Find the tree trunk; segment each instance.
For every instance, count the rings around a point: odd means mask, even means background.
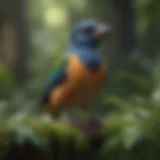
[[[0,57],[2,62],[8,65],[8,66],[13,72],[16,80],[18,84],[21,84],[25,82],[27,75],[27,62],[29,45],[28,38],[28,30],[27,5],[27,1],[25,0],[4,0],[1,2],[0,13],[0,32],[2,36],[1,37],[0,46],[1,44],[0,51]]]
[[[130,58],[131,54],[135,54],[133,51],[138,47],[138,43],[135,31],[135,15],[133,7],[132,0],[108,0],[107,11],[108,16],[108,20],[111,25],[113,30],[113,34],[111,38],[110,37],[109,52],[112,54],[109,54],[109,62],[113,63],[109,65],[113,66],[119,64],[123,64]]]

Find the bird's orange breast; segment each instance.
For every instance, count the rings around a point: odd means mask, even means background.
[[[51,92],[50,101],[52,105],[53,108],[61,107],[64,108],[72,107],[76,105],[86,105],[92,101],[99,92],[103,83],[105,75],[105,67],[103,66],[97,71],[88,71],[84,64],[82,64],[78,58],[78,57],[73,54],[69,58],[67,72],[67,77],[66,81],[62,84],[60,85]]]

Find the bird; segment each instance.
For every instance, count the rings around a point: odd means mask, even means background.
[[[66,61],[65,65],[60,68],[56,71],[51,74],[42,97],[42,113],[48,113],[55,114],[59,115],[60,112],[69,108],[73,108],[78,106],[81,108],[90,112],[89,110],[92,110],[92,103],[101,91],[105,78],[108,68],[106,67],[106,63],[103,59],[99,49],[101,43],[108,33],[109,34],[111,31],[109,25],[103,23],[95,20],[84,20],[79,23],[75,24],[75,25],[71,31],[67,48],[67,51],[64,53]]]

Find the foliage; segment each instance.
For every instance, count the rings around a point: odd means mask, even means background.
[[[4,116],[1,116],[3,120],[3,124],[1,124],[0,139],[0,149],[3,160],[14,158],[12,157],[19,159],[20,156],[24,158],[34,158],[30,153],[31,151],[35,151],[35,158],[41,157],[41,159],[48,159],[53,158],[58,148],[58,153],[59,159],[65,159],[69,156],[77,157],[81,155],[86,159],[90,157],[94,152],[94,148],[97,143],[95,141],[91,141],[91,137],[83,134],[84,133],[78,129],[80,128],[74,128],[68,124],[64,122],[58,121],[52,119],[48,116],[27,116],[21,113],[22,114],[15,114],[11,117],[6,119],[4,122]],[[117,157],[124,159],[131,159],[135,157],[139,159],[146,156],[144,152],[148,150],[151,152],[151,156],[159,157],[160,156],[157,152],[156,156],[152,145],[158,145],[156,148],[159,149],[159,141],[155,140],[159,137],[158,131],[158,127],[160,122],[155,120],[159,114],[160,110],[156,108],[154,112],[148,114],[151,116],[145,118],[139,117],[135,115],[129,116],[128,113],[116,114],[115,113],[111,115],[106,118],[101,122],[103,127],[101,132],[102,133],[98,135],[99,139],[101,136],[101,145],[97,148],[100,152],[96,152],[95,156],[103,156],[107,158],[113,158],[114,154]],[[149,148],[145,147],[141,147],[146,144]],[[66,146],[70,146],[69,148]]]

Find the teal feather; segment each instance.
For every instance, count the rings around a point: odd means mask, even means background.
[[[42,104],[47,104],[48,102],[48,97],[51,91],[57,86],[61,84],[65,81],[66,77],[66,71],[65,67],[63,67],[61,68],[52,74],[50,77],[46,87],[45,90],[42,101]]]

